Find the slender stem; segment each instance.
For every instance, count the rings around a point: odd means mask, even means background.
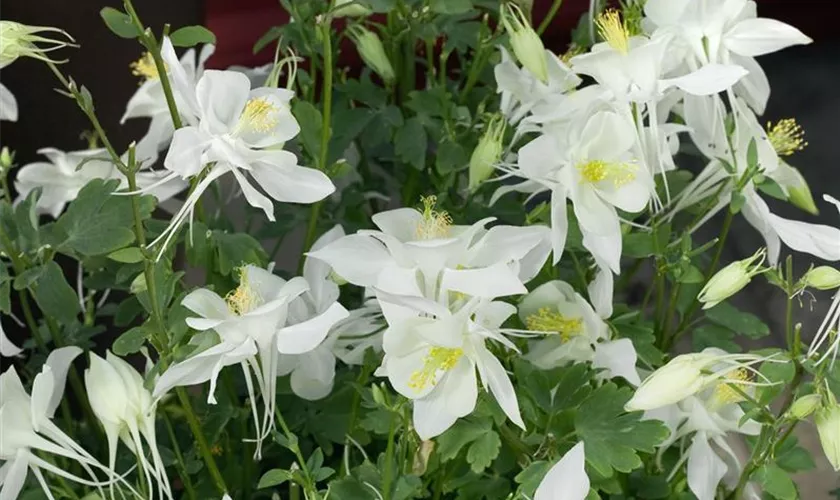
[[[177,387],[175,390],[189,426],[196,440],[196,444],[211,476],[214,486],[221,495],[227,494],[228,490],[223,477],[217,466],[209,445],[193,408],[186,390],[182,387]]]
[[[788,349],[792,351],[798,351],[799,346],[794,344],[794,331],[792,318],[793,306],[792,288],[794,287],[793,272],[792,256],[788,256],[786,260],[786,282],[787,286],[786,293],[786,338]]]
[[[318,493],[315,487],[315,483],[300,449],[297,438],[291,431],[286,422],[279,408],[275,408],[276,419],[289,443],[289,447],[295,455],[302,472],[304,479],[307,484],[303,485],[305,490],[305,495],[307,499],[318,499]]]
[[[681,288],[681,283],[677,281],[672,288],[668,304],[668,308],[664,317],[664,322],[662,328],[663,335],[662,338],[662,346],[665,351],[669,350],[675,337],[670,335],[671,328]]]
[[[397,414],[393,413],[390,420],[388,438],[386,450],[385,463],[382,479],[382,492],[384,500],[390,500],[391,496],[391,484],[393,471],[394,452]]]
[[[564,0],[554,0],[548,12],[545,17],[541,22],[537,30],[538,35],[539,33],[541,36],[548,27],[556,15],[560,8]]]
[[[177,467],[187,495],[190,499],[195,500],[197,497],[193,486],[185,465],[185,461],[176,437],[170,417],[164,412],[159,412],[162,414],[165,425],[177,462]]]
[[[132,4],[131,0],[124,0],[124,5],[134,24],[140,33],[140,39],[151,55],[154,61],[161,85],[174,127],[176,130],[182,127],[182,124],[180,116],[168,76],[166,65],[162,59],[160,50],[157,41],[151,31],[146,29],[140,20]]]

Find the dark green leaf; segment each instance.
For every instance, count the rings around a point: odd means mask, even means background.
[[[491,424],[487,421],[478,421],[462,419],[457,421],[453,426],[437,438],[437,453],[442,461],[448,461],[456,457],[461,450],[467,445],[490,431]]]
[[[440,14],[462,14],[468,12],[472,9],[472,4],[471,0],[432,0],[430,5],[433,12]]]
[[[733,353],[742,351],[740,346],[732,340],[736,334],[727,328],[713,324],[704,325],[695,329],[692,334],[692,344],[695,351],[701,351],[708,347],[716,347]]]
[[[264,267],[268,260],[268,256],[260,243],[248,234],[240,233],[231,234],[219,231],[213,231],[213,243],[217,252],[216,254],[219,267],[219,271],[222,275],[227,276],[235,269],[247,264],[254,264],[258,266]]]
[[[418,118],[414,117],[406,121],[404,126],[397,131],[395,139],[395,149],[396,153],[401,160],[419,170],[423,170],[426,162],[427,142],[428,141],[426,132]]]
[[[445,175],[468,166],[469,159],[465,150],[460,144],[453,142],[445,142],[438,147],[436,162],[436,169],[441,175]]]
[[[706,315],[708,319],[715,323],[726,327],[740,335],[744,335],[750,338],[757,339],[764,337],[770,333],[770,328],[754,315],[740,311],[725,301],[706,311]]]
[[[471,443],[466,455],[466,459],[474,473],[481,473],[488,467],[499,454],[501,447],[501,440],[499,436],[495,431],[489,430],[484,433]]]
[[[130,247],[128,248],[124,248],[108,254],[108,258],[118,262],[127,263],[137,263],[144,260],[144,255],[140,248],[136,247]]]
[[[31,287],[35,300],[45,316],[52,318],[63,324],[68,324],[74,321],[80,310],[78,299],[75,291],[68,283],[61,269],[57,263],[51,261],[43,266],[44,270],[37,280]]]
[[[291,472],[283,469],[271,469],[264,474],[260,479],[257,488],[259,489],[271,487],[282,484],[287,481],[291,480],[292,476]]]
[[[780,500],[795,500],[799,498],[797,490],[795,485],[789,474],[774,464],[769,464],[760,468],[754,473],[753,478],[760,484],[765,492]]]
[[[738,192],[734,192],[731,197],[731,201],[729,207],[730,212],[733,214],[738,214],[741,210],[746,202],[746,198],[742,193]]]
[[[306,101],[298,100],[293,104],[293,113],[301,128],[300,137],[303,147],[312,159],[316,159],[320,157],[320,147],[322,123],[322,116],[320,111],[312,104]]]
[[[178,47],[192,47],[200,43],[211,44],[216,44],[216,37],[211,31],[204,27],[199,25],[181,27],[169,35],[172,45]]]
[[[100,15],[108,28],[115,34],[120,37],[130,39],[138,37],[140,34],[137,28],[133,23],[129,15],[111,7],[105,7],[100,10]]]
[[[116,339],[112,346],[112,351],[119,356],[124,356],[138,352],[150,335],[151,332],[143,326],[142,326],[132,328],[125,332]]]
[[[624,236],[623,241],[622,254],[627,257],[636,258],[644,258],[653,255],[654,251],[653,240],[653,236],[651,232],[639,231],[632,232]]]
[[[276,26],[272,27],[255,42],[252,53],[256,54],[262,50],[267,46],[273,42],[281,37],[284,31],[283,27]]]

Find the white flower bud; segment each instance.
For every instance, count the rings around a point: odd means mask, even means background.
[[[808,271],[803,278],[803,282],[809,287],[821,290],[831,290],[840,287],[840,271],[829,266],[819,266]]]
[[[485,180],[491,176],[496,164],[499,162],[503,149],[502,142],[505,129],[505,122],[501,119],[497,117],[489,122],[484,134],[480,139],[478,144],[471,155],[469,166],[469,187],[471,190],[475,189]]]
[[[717,272],[706,284],[698,296],[698,300],[704,304],[702,309],[709,309],[738,292],[750,282],[752,277],[763,272],[762,268],[766,254],[766,250],[762,248],[749,258],[734,262]]]
[[[371,14],[371,10],[366,6],[358,2],[358,0],[335,0],[333,11],[333,15],[336,17],[345,17],[343,16],[353,17],[366,16]]]
[[[0,68],[7,66],[20,57],[30,57],[44,61],[53,62],[60,62],[49,58],[45,53],[68,46],[72,46],[73,38],[63,30],[51,27],[30,26],[10,21],[0,21]],[[67,38],[70,42],[48,38],[38,34],[46,32],[54,32],[59,33]],[[40,47],[35,44],[40,42],[45,47]]]
[[[819,394],[808,394],[797,399],[791,406],[788,412],[790,416],[798,420],[801,420],[806,418],[814,412],[820,406],[822,399]]]
[[[522,65],[527,69],[538,79],[544,83],[548,83],[548,69],[546,61],[544,46],[539,36],[530,24],[520,7],[511,3],[502,6],[501,19],[509,36],[511,46],[516,57]]]
[[[349,32],[355,43],[358,51],[364,62],[380,76],[384,80],[389,84],[395,80],[395,73],[386,53],[381,40],[375,33],[359,25],[356,25],[349,28]]]
[[[13,165],[14,159],[14,153],[9,151],[8,147],[3,147],[0,151],[0,170],[6,170],[10,169]]]
[[[823,449],[825,454],[835,471],[840,471],[840,405],[833,401],[832,404],[818,411],[815,417],[815,422]]]

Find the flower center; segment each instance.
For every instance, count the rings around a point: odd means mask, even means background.
[[[744,396],[732,386],[740,386],[739,389],[746,386],[745,382],[748,382],[752,379],[749,373],[744,367],[730,372],[717,383],[710,399],[711,406],[714,408],[719,408],[728,404],[737,403],[745,400]]]
[[[618,188],[632,181],[636,178],[636,167],[632,163],[614,162],[607,162],[600,160],[592,160],[577,166],[582,178],[581,183],[586,183],[595,184],[604,181],[611,181],[617,189]]]
[[[248,130],[265,133],[270,131],[278,124],[278,107],[266,98],[260,97],[250,99],[246,104],[240,117],[238,130]]]
[[[599,15],[596,19],[596,24],[600,35],[611,48],[625,55],[629,52],[629,32],[625,23],[622,19],[618,11],[614,9],[608,9]]]
[[[159,77],[159,73],[152,56],[149,52],[145,52],[138,60],[130,64],[132,75],[139,77],[146,81],[160,78]]]
[[[583,334],[583,322],[581,318],[567,318],[558,312],[554,311],[547,307],[539,309],[537,313],[529,315],[526,319],[526,325],[529,330],[544,332],[550,332],[559,334],[563,342],[569,341],[573,337]]]
[[[415,231],[417,239],[424,240],[428,240],[447,237],[452,224],[452,217],[445,211],[439,211],[435,209],[436,201],[436,196],[432,195],[427,197],[422,197],[421,200],[424,206],[422,214],[422,219],[418,224]]]
[[[446,372],[453,368],[463,355],[463,350],[458,348],[431,347],[423,361],[423,367],[411,374],[408,385],[418,393],[430,385],[435,386],[438,381],[438,372]]]
[[[768,138],[778,156],[789,156],[796,152],[804,149],[808,144],[804,139],[804,131],[794,118],[790,118],[779,120],[774,126],[770,121],[767,125],[767,130]]]
[[[243,272],[241,277],[239,286],[234,290],[228,293],[225,298],[228,308],[232,313],[241,316],[246,314],[254,309],[264,302],[257,292],[250,287]]]

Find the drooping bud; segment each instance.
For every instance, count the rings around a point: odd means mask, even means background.
[[[762,267],[766,256],[766,249],[762,248],[750,257],[730,264],[716,273],[707,283],[698,295],[698,299],[703,305],[703,309],[711,308],[738,292],[750,282],[752,277],[764,271]]]
[[[10,21],[0,21],[0,68],[7,66],[20,57],[31,57],[42,61],[55,63],[62,62],[52,59],[45,54],[49,52],[73,45],[74,39],[66,32],[60,29],[52,27],[30,26]],[[39,35],[46,32],[56,32],[66,37],[69,41],[59,40]]]
[[[790,416],[798,420],[803,420],[813,413],[821,405],[822,397],[818,394],[808,394],[797,399],[791,406],[788,412]]]
[[[817,412],[815,416],[815,422],[823,449],[825,454],[835,471],[840,471],[840,405],[833,401],[828,405]]]
[[[343,16],[353,17],[368,16],[372,11],[365,5],[364,5],[357,0],[335,0],[332,12],[335,17],[345,17]]]
[[[829,266],[820,266],[809,270],[802,279],[806,286],[820,290],[831,290],[840,287],[840,271]]]
[[[520,7],[512,3],[502,5],[501,14],[501,19],[510,39],[510,43],[517,60],[539,80],[544,83],[548,83],[548,68],[545,55],[545,48],[539,36],[533,28]]]
[[[358,51],[364,62],[386,82],[391,84],[395,79],[395,73],[381,41],[377,34],[359,25],[355,25],[348,28],[351,37],[354,41]]]
[[[790,166],[787,170],[792,181],[787,185],[788,193],[788,199],[794,206],[814,215],[818,214],[819,210],[816,205],[807,181],[795,167]]]
[[[496,165],[500,160],[503,149],[502,142],[505,130],[505,121],[498,117],[494,117],[488,124],[485,132],[480,139],[478,144],[471,155],[469,166],[469,189],[474,190],[485,180],[491,176]]]

